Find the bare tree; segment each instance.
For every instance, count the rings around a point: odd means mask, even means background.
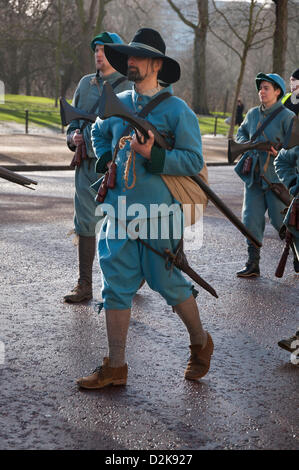
[[[41,70],[42,66],[41,62],[33,60],[35,56],[39,54],[39,44],[36,39],[38,29],[46,17],[49,6],[37,0],[10,0],[9,2],[0,0],[0,63],[5,64],[0,71],[0,77],[5,83],[8,92],[15,94],[19,93],[22,82],[26,83],[26,90],[30,95],[31,91],[31,82],[32,76],[37,70]]]
[[[80,42],[78,50],[78,55],[80,58],[80,66],[82,74],[89,73],[91,68],[91,55],[86,53],[86,47],[90,42],[91,38],[102,30],[102,26],[105,14],[106,14],[106,7],[112,0],[91,0],[88,2],[85,0],[75,0],[75,4],[76,6],[75,11],[80,29],[79,33],[80,35]]]
[[[299,3],[296,1],[290,1],[288,9],[289,13],[288,24],[288,40],[287,59],[287,63],[286,67],[288,72],[293,72],[293,70],[298,68],[299,46],[299,30],[298,26],[299,16]]]
[[[240,67],[235,90],[230,128],[229,131],[229,137],[233,137],[235,123],[236,107],[244,75],[248,55],[249,51],[261,47],[265,42],[273,37],[273,16],[272,12],[268,7],[267,2],[261,3],[257,0],[250,0],[249,4],[238,5],[234,5],[234,14],[232,15],[229,8],[225,10],[217,7],[215,0],[211,0],[216,14],[215,18],[222,18],[224,29],[222,34],[220,28],[210,24],[210,31],[216,37],[236,54],[240,61]],[[226,36],[229,31],[230,37]]]
[[[183,8],[178,6],[173,0],[166,0],[169,4],[183,22],[186,25],[192,29],[194,35],[193,48],[193,76],[192,99],[192,107],[195,112],[199,114],[209,114],[208,104],[207,103],[206,80],[206,46],[209,18],[208,0],[195,0],[195,5],[197,9],[197,16],[196,21],[193,21],[183,13]],[[191,7],[188,4],[187,8],[189,12]]]
[[[285,71],[286,58],[287,44],[287,39],[288,17],[288,0],[272,0],[275,4],[275,28],[273,40],[273,71],[284,77]]]

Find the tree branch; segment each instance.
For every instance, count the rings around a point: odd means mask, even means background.
[[[182,21],[188,26],[193,29],[197,29],[198,26],[193,23],[186,18],[182,13],[180,9],[176,6],[172,0],[167,0],[167,1],[172,8],[177,14]]]
[[[216,5],[215,0],[212,0],[213,5],[215,10],[224,20],[228,26],[229,28],[238,39],[243,43],[245,43],[244,42],[243,38],[239,35],[233,26],[229,21],[224,13],[221,10],[220,11]]]
[[[232,44],[227,42],[223,37],[221,37],[214,31],[209,27],[209,31],[218,39],[223,43],[229,48],[235,52],[240,59],[241,61],[241,57],[242,57],[238,50],[232,46]]]

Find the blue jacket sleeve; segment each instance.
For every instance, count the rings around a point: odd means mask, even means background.
[[[185,105],[183,109],[179,114],[172,130],[175,137],[175,142],[173,150],[167,150],[153,146],[150,160],[145,163],[146,170],[154,174],[183,175],[188,176],[198,174],[203,167],[204,163],[202,152],[202,146],[200,130],[196,115]]]
[[[274,161],[275,170],[279,178],[284,185],[288,188],[291,195],[294,196],[298,194],[299,188],[299,176],[298,172],[299,160],[299,146],[293,148],[288,150],[282,149]]]
[[[109,119],[104,121],[99,118],[97,118],[95,122],[92,126],[91,133],[91,139],[94,153],[97,159],[95,166],[96,173],[104,173],[107,169],[107,164],[112,158],[112,153],[111,146],[112,136],[109,123]]]

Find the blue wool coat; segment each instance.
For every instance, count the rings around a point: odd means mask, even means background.
[[[177,97],[171,96],[160,104],[149,113],[146,119],[152,123],[161,133],[172,133],[175,141],[173,150],[166,150],[153,146],[150,161],[136,153],[136,183],[134,189],[126,189],[124,182],[124,171],[130,148],[130,142],[123,149],[119,151],[116,159],[117,169],[116,185],[113,190],[109,190],[104,203],[111,204],[115,209],[115,216],[130,219],[135,216],[120,214],[118,210],[118,196],[126,197],[127,207],[135,203],[140,203],[146,208],[147,218],[151,218],[150,204],[170,204],[177,203],[177,209],[181,210],[179,204],[173,198],[164,182],[160,176],[161,174],[176,175],[195,175],[203,168],[203,164],[201,136],[197,118],[184,101]],[[107,170],[106,165],[111,159],[113,150],[127,123],[117,117],[113,117],[104,121],[98,117],[92,129],[92,138],[93,148],[98,160],[96,167],[97,172],[102,173]],[[133,89],[119,94],[118,97],[133,113],[138,112],[153,98],[145,95],[140,95]],[[172,87],[169,86],[158,93],[172,92]],[[132,181],[132,170],[129,176],[129,186]],[[99,188],[100,181],[94,188]]]
[[[282,211],[284,206],[272,192],[268,190],[268,186],[266,182],[260,178],[263,173],[270,182],[279,182],[279,179],[275,172],[274,163],[274,156],[268,157],[268,153],[263,151],[254,150],[245,153],[235,167],[236,172],[245,184],[244,196],[242,214],[242,219],[244,224],[261,243],[262,243],[265,226],[265,214],[268,210],[270,221],[275,228],[279,230],[283,221]],[[263,123],[271,113],[281,106],[280,100],[271,107],[266,110],[261,106],[250,109],[238,130],[236,138],[237,143],[241,143],[249,141],[256,131],[259,124]],[[264,130],[261,135],[257,137],[256,141],[284,142],[293,117],[294,113],[289,110],[284,108],[270,123]],[[250,173],[246,175],[242,173],[244,162],[249,155],[252,157],[252,164]]]
[[[294,198],[290,207],[283,222],[291,233],[294,235],[294,244],[296,249],[298,260],[299,258],[299,231],[293,227],[289,225],[289,219],[292,206],[294,203],[296,198],[299,199],[299,146],[289,149],[288,151],[284,149],[280,151],[274,163],[276,172],[281,182],[288,188],[290,193]]]
[[[138,235],[159,252],[163,253],[166,248],[174,252],[181,235],[174,237],[172,220],[176,219],[176,226],[182,226],[182,213],[179,202],[174,199],[160,175],[164,174],[177,175],[196,175],[203,167],[201,136],[197,118],[184,101],[172,95],[161,103],[148,114],[147,119],[161,132],[174,134],[174,149],[166,150],[153,146],[150,161],[137,153],[135,170],[136,174],[136,185],[131,189],[126,189],[124,179],[124,171],[130,150],[130,143],[118,152],[116,162],[117,166],[116,187],[109,190],[102,206],[107,214],[99,236],[99,257],[103,281],[102,297],[106,309],[123,309],[130,308],[133,297],[142,279],[146,279],[149,286],[162,295],[168,304],[174,306],[186,300],[192,293],[192,285],[175,266],[171,275],[165,268],[165,260],[127,235],[126,230],[137,216],[140,222],[138,230],[148,227],[152,229],[155,222],[165,221],[159,228],[157,238],[151,237],[148,229],[145,235]],[[113,117],[104,121],[98,118],[92,128],[92,140],[94,152],[98,158],[97,172],[105,172],[106,164],[111,160],[113,150],[126,125],[119,117]],[[118,94],[119,99],[133,112],[139,112],[153,97],[139,94],[134,89]],[[151,207],[162,204],[168,207],[173,205],[173,217],[157,217],[157,213],[152,214]],[[137,203],[143,209],[137,212],[130,211]],[[169,230],[167,237],[163,237],[163,229],[167,223]],[[168,87],[158,93],[172,92],[172,88]],[[127,211],[121,211],[122,204],[125,200]],[[128,184],[132,183],[132,171],[130,171]],[[124,225],[126,235],[119,236]],[[109,213],[108,207],[113,209],[113,214]],[[100,181],[95,185],[95,189],[99,188]]]
[[[262,173],[272,182],[279,182],[273,165],[274,157],[270,156],[270,162],[265,173],[262,171],[267,160],[267,152],[254,150],[245,153],[235,167],[235,171],[249,188],[257,180],[266,190],[267,184],[259,178]],[[237,132],[236,139],[238,143],[248,142],[257,130],[259,122],[261,125],[268,117],[271,113],[281,106],[280,100],[269,109],[265,109],[261,106],[250,109],[247,113],[245,118]],[[264,130],[260,136],[254,142],[262,142],[269,141],[275,143],[279,142],[283,143],[292,120],[294,113],[289,110],[284,108],[270,123]],[[244,161],[250,155],[253,159],[251,170],[248,175],[243,175],[242,172]]]
[[[76,166],[75,175],[74,221],[75,232],[79,235],[84,236],[94,236],[96,223],[100,218],[95,216],[96,205],[94,199],[94,194],[89,188],[99,177],[95,170],[95,156],[92,148],[91,139],[91,129],[92,123],[88,123],[83,131],[84,140],[89,159],[83,160],[79,168]],[[95,103],[99,101],[100,95],[99,89],[94,82],[96,74],[94,73],[82,77],[75,91],[72,103],[72,105],[87,112],[91,111]],[[72,120],[66,133],[69,134],[76,129],[79,129],[84,122],[83,120]],[[116,72],[105,78],[111,85],[123,75]],[[131,84],[126,80],[116,87],[115,91],[120,92],[131,87]],[[102,90],[104,81],[102,77],[97,78],[101,90]]]

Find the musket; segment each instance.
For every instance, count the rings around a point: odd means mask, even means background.
[[[145,139],[148,139],[148,130],[151,129],[155,137],[155,141],[160,144],[162,148],[169,148],[169,145],[166,140],[152,124],[145,120],[135,115],[126,107],[123,104],[115,94],[111,86],[108,82],[104,82],[102,97],[99,113],[99,118],[104,119],[114,116],[117,116],[130,123],[133,128],[139,130],[143,135]],[[208,197],[213,203],[236,227],[247,238],[257,247],[262,247],[261,243],[256,239],[240,220],[235,215],[211,189],[208,185],[205,184],[201,177],[197,175],[193,175],[192,178],[201,188],[206,193]]]
[[[210,200],[230,221],[237,229],[257,247],[261,247],[262,245],[251,233],[234,213],[224,203],[217,195],[202,179],[199,175],[194,175],[190,177],[201,187],[201,188],[207,195]]]
[[[156,145],[166,149],[170,149],[170,145],[165,139],[150,122],[138,116],[133,115],[129,109],[119,100],[113,90],[112,86],[108,82],[104,82],[98,115],[86,112],[76,107],[71,106],[64,98],[60,98],[60,109],[61,121],[64,126],[68,125],[72,120],[76,119],[80,120],[81,119],[94,123],[97,117],[104,119],[114,116],[120,117],[131,124],[133,128],[139,130],[143,135],[146,140],[148,137],[148,131],[151,130],[154,135]],[[138,135],[136,132],[136,136],[138,139]]]
[[[0,177],[7,180],[26,187],[26,188],[34,190],[35,188],[29,186],[27,185],[33,184],[37,185],[37,182],[33,180],[17,174],[14,172],[3,167],[0,167]]]
[[[281,278],[283,275],[287,259],[289,254],[290,248],[291,248],[295,257],[297,258],[297,255],[294,244],[294,237],[292,233],[284,226],[282,227],[286,228],[285,233],[285,246],[278,265],[274,276]],[[289,223],[288,221],[289,226],[293,228],[299,232],[299,200],[297,197],[293,202],[292,206],[290,210]]]
[[[228,139],[228,159],[229,163],[233,163],[238,156],[248,151],[253,150],[266,151],[270,151],[272,147],[277,150],[284,148],[289,149],[298,145],[299,145],[299,122],[298,117],[295,116],[292,120],[292,124],[290,126],[288,130],[287,135],[283,143],[279,142],[274,143],[269,141],[259,142],[251,142],[237,143],[232,139]]]
[[[287,230],[286,231],[285,242],[285,246],[279,262],[275,272],[275,276],[279,278],[283,277],[285,267],[288,256],[289,255],[290,247],[292,247],[293,237],[291,233]]]
[[[142,239],[138,237],[137,240],[142,244],[165,260],[165,268],[171,272],[174,266],[186,274],[201,287],[203,288],[216,298],[219,298],[214,288],[197,273],[193,270],[189,264],[185,254],[182,248],[182,240],[180,241],[177,249],[175,253],[172,253],[169,249],[165,249],[164,252],[160,252],[154,248],[149,244]]]
[[[88,113],[81,109],[76,107],[71,106],[66,100],[65,98],[61,97],[60,98],[60,113],[61,121],[63,126],[67,126],[72,120],[76,119],[80,119],[85,120],[91,122],[95,122],[96,118],[98,117],[96,114]]]
[[[265,175],[261,175],[261,178],[267,183],[269,188],[284,205],[288,207],[290,206],[292,199],[287,189],[283,184],[284,183],[272,183]]]

